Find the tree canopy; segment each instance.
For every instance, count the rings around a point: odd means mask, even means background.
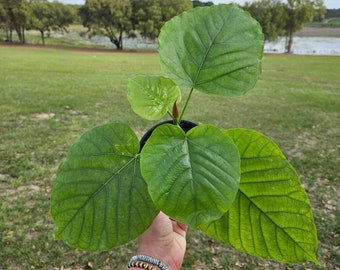
[[[130,19],[132,12],[132,8],[129,0],[86,0],[85,5],[80,8],[80,14],[82,21],[83,25],[88,28],[88,30],[90,37],[97,35],[103,35],[109,37],[110,41],[119,49],[123,49],[122,38],[124,32],[129,33],[132,29],[132,24]]]
[[[135,29],[139,31],[141,35],[145,38],[154,39],[158,37],[161,28],[164,24],[168,20],[184,11],[191,9],[193,6],[191,1],[187,0],[132,0],[131,3],[133,11],[132,21]]]
[[[313,2],[309,0],[289,0],[285,2],[278,0],[258,0],[260,1],[246,2],[244,8],[251,13],[252,16],[261,24],[266,40],[274,40],[281,36],[286,36],[286,52],[290,53],[292,48],[293,40],[293,35],[304,27],[305,24],[311,21],[318,16],[318,18],[323,18],[325,13],[325,8],[323,0],[317,0]]]
[[[44,45],[44,36],[46,31],[49,32],[52,30],[58,31],[60,30],[65,31],[67,26],[73,22],[75,18],[75,13],[73,9],[67,5],[57,2],[49,2],[46,0],[0,0],[0,28],[6,31],[7,35],[7,40],[12,41],[12,31],[14,30],[17,34],[20,43],[25,43],[25,30],[38,30],[41,34],[42,38],[42,42]]]
[[[274,0],[263,0],[259,1],[255,1],[250,3],[248,2],[245,3],[244,9],[250,12],[253,17],[260,23],[263,32],[265,36],[265,39],[270,41],[278,38],[278,36],[284,35],[284,28],[286,23],[287,17],[285,6],[280,1]]]
[[[293,34],[302,29],[305,24],[312,21],[316,13],[313,2],[306,0],[288,0],[288,4],[286,6],[286,12],[288,16],[284,30],[285,30],[285,34],[287,42],[286,43],[286,52],[290,54],[293,42]]]
[[[30,11],[31,13],[28,19],[28,30],[33,29],[37,30],[41,33],[42,43],[45,46],[45,32],[50,32],[51,30],[60,31],[67,31],[66,27],[71,24],[74,20],[75,14],[72,8],[66,5],[64,5],[58,2],[35,1],[30,3]]]
[[[5,23],[4,28],[8,33],[8,39],[12,40],[11,33],[13,30],[17,33],[20,43],[25,43],[24,31],[27,25],[28,11],[28,2],[24,0],[0,0],[0,6],[2,6],[0,9],[2,14],[0,20],[2,19],[3,23]]]

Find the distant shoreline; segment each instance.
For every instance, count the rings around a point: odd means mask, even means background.
[[[305,27],[300,31],[295,33],[294,36],[297,37],[333,37],[340,38],[340,27]]]
[[[326,55],[340,55],[340,45],[338,39],[340,39],[340,27],[322,27],[306,26],[300,31],[294,34],[295,39],[293,47],[293,54],[303,54]],[[107,44],[103,43],[93,44],[81,44],[72,37],[62,40],[59,44],[55,42],[51,44],[47,44],[43,47],[39,42],[39,37],[28,41],[25,45],[21,45],[15,42],[12,43],[0,40],[0,47],[7,46],[22,46],[21,48],[31,49],[35,48],[56,49],[61,49],[88,52],[98,51],[99,52],[136,53],[157,53],[157,48],[149,49],[136,46],[140,43],[134,44],[127,44],[124,40],[125,45],[123,51],[116,50],[115,48],[106,46]],[[284,37],[282,37],[273,42],[266,42],[264,49],[265,53],[284,53],[285,50]],[[36,31],[27,31],[27,37],[32,36],[39,36]],[[329,38],[334,39],[323,44],[324,41]],[[58,41],[58,38],[53,39]],[[92,39],[93,42],[96,39]]]

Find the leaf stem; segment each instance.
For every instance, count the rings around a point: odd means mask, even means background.
[[[194,88],[191,88],[190,92],[187,98],[182,111],[178,120],[178,123],[180,123],[184,114],[184,112],[185,112],[190,99],[193,92]]]

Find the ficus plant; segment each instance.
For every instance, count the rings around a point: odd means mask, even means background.
[[[164,25],[159,36],[159,52],[163,76],[148,76],[138,75],[129,80],[127,97],[134,112],[144,119],[159,120],[168,114],[171,120],[152,127],[140,141],[132,129],[126,123],[111,123],[95,127],[84,134],[76,141],[59,167],[53,185],[51,199],[51,215],[56,224],[55,236],[73,247],[93,252],[105,251],[126,243],[136,238],[146,230],[160,211],[192,228],[198,228],[208,236],[248,254],[287,263],[318,262],[316,257],[317,237],[311,206],[296,171],[273,141],[257,131],[241,128],[236,128],[224,130],[209,124],[197,125],[183,118],[192,95],[197,91],[210,95],[227,97],[243,95],[254,87],[261,73],[264,40],[260,25],[249,14],[233,4],[192,9],[173,18]],[[181,101],[182,91],[188,91],[186,101]]]

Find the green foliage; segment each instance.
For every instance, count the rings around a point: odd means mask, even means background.
[[[70,7],[57,2],[50,2],[43,0],[35,0],[31,1],[21,0],[10,1],[6,0],[0,0],[0,27],[7,31],[8,41],[12,41],[11,34],[13,27],[18,36],[20,43],[25,43],[25,30],[32,30],[32,29],[40,31],[43,45],[44,44],[45,32],[50,32],[51,30],[58,31],[66,31],[66,27],[73,22],[75,18],[75,11]]]
[[[328,20],[326,24],[330,26],[340,27],[340,18],[335,18]]]
[[[2,4],[0,4],[0,26],[4,27],[2,26],[6,23],[7,15],[6,17],[6,12]]]
[[[192,5],[191,1],[187,0],[146,0],[142,1],[138,0],[132,0],[131,3],[133,10],[133,15],[131,18],[134,26],[140,33],[144,38],[154,39],[158,37],[160,30],[166,21],[179,14],[184,11],[191,9]]]
[[[286,46],[286,50],[289,54],[291,51],[293,40],[293,34],[298,31],[302,29],[305,24],[312,21],[316,13],[316,11],[312,2],[308,0],[302,0],[304,1],[296,0],[288,0],[288,5],[286,5],[287,21],[285,27],[285,34],[288,39]]]
[[[221,219],[199,227],[208,235],[243,252],[264,258],[277,260],[283,262],[292,262],[297,263],[307,261],[317,262],[316,255],[317,242],[316,231],[310,204],[296,172],[283,155],[277,145],[269,139],[256,131],[241,129],[232,129],[224,131],[235,143],[241,155],[241,180],[237,196],[230,209]]]
[[[284,4],[279,1],[267,0],[262,0],[260,1],[254,1],[250,3],[248,2],[245,3],[244,9],[250,12],[251,14],[260,24],[266,40],[276,40],[280,36],[284,36],[284,26],[286,25],[287,17],[286,11],[284,7]]]
[[[142,175],[148,185],[149,191],[156,207],[175,219],[189,225],[194,228],[201,224],[207,223],[219,218],[229,209],[237,193],[240,175],[240,161],[238,151],[233,142],[222,133],[218,128],[208,125],[203,125],[195,127],[186,134],[179,126],[168,124],[155,129],[141,152],[141,167]]]
[[[53,197],[51,203],[51,214],[58,225],[55,235],[57,239],[63,239],[71,246],[92,251],[100,251],[109,249],[127,242],[138,236],[149,227],[158,212],[153,205],[147,190],[147,186],[140,173],[138,152],[139,148],[139,142],[133,131],[127,126],[123,124],[109,124],[92,129],[83,135],[71,148],[65,161],[59,167],[57,180],[53,187]]]
[[[232,4],[190,10],[165,24],[160,37],[160,55],[164,73],[175,81],[178,85],[191,88],[179,119],[174,119],[174,124],[164,124],[156,128],[140,152],[137,138],[132,130],[124,124],[110,124],[97,127],[84,134],[72,147],[64,162],[59,166],[51,197],[51,214],[57,226],[56,237],[75,247],[92,251],[106,250],[134,239],[148,227],[159,210],[170,216],[193,227],[199,227],[209,235],[228,245],[235,247],[241,251],[264,258],[293,263],[308,261],[316,262],[317,237],[311,208],[296,172],[273,142],[255,131],[239,129],[222,130],[211,125],[199,125],[185,133],[178,124],[181,120],[194,91],[198,90],[212,95],[230,96],[243,94],[255,85],[261,71],[263,39],[258,23],[242,10]],[[164,83],[164,77],[136,77],[130,81],[129,96],[133,106],[144,118],[161,116],[178,95],[173,83]],[[164,46],[164,40],[176,40],[185,42],[174,43]],[[192,28],[193,17],[198,26],[205,27]],[[148,218],[144,219],[145,211],[149,211]],[[142,99],[141,106],[135,99]],[[132,219],[142,214],[143,218]],[[228,29],[225,25],[234,26]],[[138,87],[143,90],[138,93]]]
[[[134,0],[131,2],[133,10],[132,22],[134,26],[134,28],[139,30],[142,37],[147,38],[154,39],[158,37],[162,22],[162,11],[160,5],[160,1],[154,0],[142,1]]]
[[[250,3],[246,2],[244,8],[251,13],[251,15],[261,24],[266,40],[275,40],[279,36],[286,36],[287,38],[286,51],[290,54],[293,41],[293,34],[302,29],[305,24],[312,21],[315,17],[320,19],[324,17],[325,11],[323,0],[319,0],[312,2],[308,0],[289,0],[288,3],[284,3],[278,0],[258,0]]]
[[[332,28],[339,28],[340,26],[340,18],[330,18],[332,19],[328,19],[321,21],[323,22],[317,22],[315,21],[309,24],[309,26],[316,28],[323,28],[323,27],[327,28],[331,27]],[[340,35],[336,35],[337,38]]]
[[[3,22],[5,23],[5,27],[4,27],[7,31],[11,31],[15,30],[17,34],[19,41],[19,43],[25,43],[24,32],[25,28],[27,25],[27,21],[29,14],[29,9],[27,1],[23,0],[0,0],[0,7],[1,5],[3,10],[2,12],[4,17],[3,18]],[[10,35],[9,36],[11,39]]]
[[[62,4],[57,2],[37,2],[39,1],[30,3],[30,15],[28,21],[28,25],[27,29],[29,30],[34,29],[40,31],[43,45],[45,44],[45,32],[50,32],[51,30],[58,31],[66,31],[66,27],[70,25],[75,19],[75,15],[73,9],[68,6]]]
[[[71,6],[62,4],[63,3],[56,2],[52,2],[52,6],[54,10],[53,14],[53,18],[55,22],[55,23],[52,27],[53,30],[58,31],[67,31],[67,27],[77,19],[77,17],[75,13],[75,11]]]
[[[316,13],[315,11],[315,15],[313,19],[314,21],[323,22],[321,21],[325,18],[326,12],[326,7],[324,3],[324,0],[314,0],[314,6]]]
[[[196,8],[194,17],[190,12],[184,13],[165,24],[159,38],[159,49],[161,60],[161,66],[164,73],[175,81],[177,84],[196,89],[205,93],[224,96],[241,95],[253,88],[261,72],[261,60],[263,52],[263,38],[261,30],[258,24],[255,20],[251,20],[249,14],[241,11],[236,6],[230,5],[224,5],[220,6],[213,6],[209,8]],[[229,13],[229,17],[224,15]],[[175,38],[173,33],[177,33]]]
[[[340,8],[336,9],[328,9],[326,10],[325,19],[338,18],[340,17]]]
[[[171,80],[167,78],[160,76],[137,76],[129,80],[128,87],[129,92],[127,97],[129,101],[134,112],[139,115],[143,118],[150,120],[157,120],[163,117],[169,110],[173,106],[174,102],[179,102],[181,98],[181,93],[179,87]]]
[[[129,1],[121,0],[86,0],[85,5],[80,8],[80,16],[82,20],[83,25],[88,28],[89,33],[90,37],[96,35],[102,35],[107,36],[114,45],[119,49],[123,49],[122,36],[124,32],[129,33],[132,29],[132,24],[130,20],[132,9]]]
[[[211,6],[215,4],[211,1],[206,2],[202,2],[197,0],[194,0],[192,1],[194,9],[196,7],[198,7]]]

